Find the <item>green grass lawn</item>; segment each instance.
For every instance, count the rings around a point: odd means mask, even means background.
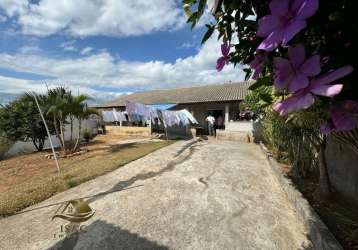
[[[89,180],[114,170],[132,161],[142,157],[156,150],[173,143],[173,141],[153,141],[149,142],[136,143],[103,147],[94,146],[90,151],[82,155],[76,156],[69,158],[61,158],[59,162],[61,167],[61,173],[58,174],[54,165],[54,161],[45,158],[45,152],[18,156],[0,161],[0,216],[6,216],[14,213],[29,206],[40,202],[50,197],[55,194],[63,191]]]

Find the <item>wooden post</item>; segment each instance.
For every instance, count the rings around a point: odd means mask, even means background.
[[[225,104],[225,131],[227,127],[229,122],[229,104]]]
[[[166,139],[168,142],[168,138],[167,127],[165,127]]]
[[[41,109],[39,104],[35,93],[33,93],[33,96],[35,100],[37,106],[41,117],[44,123],[46,131],[47,132],[51,147],[56,164],[57,169],[58,173],[60,173],[60,169],[56,154],[52,141],[51,137],[46,121],[44,117]]]
[[[165,130],[166,140],[168,141],[167,127],[166,123],[165,122],[163,118],[163,123]]]
[[[148,122],[149,122],[148,126],[149,125],[150,134],[152,134],[152,119],[150,118]]]

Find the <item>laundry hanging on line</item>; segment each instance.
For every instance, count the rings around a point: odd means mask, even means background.
[[[143,120],[146,121],[151,119],[154,114],[150,115],[155,111],[151,111],[151,108],[143,104],[129,101],[126,101],[126,110],[128,114],[129,120],[133,122],[138,122]]]
[[[163,121],[165,127],[170,127],[175,125],[180,126],[180,125],[185,126],[192,124],[198,124],[197,120],[193,116],[189,111],[185,109],[177,111],[160,110],[143,104],[129,101],[126,101],[126,110],[131,121],[135,121],[137,119],[141,118],[147,120],[155,121],[155,119]]]
[[[111,111],[102,111],[102,117],[104,122],[118,122],[127,121],[127,119],[125,113],[126,112],[119,112],[114,109]]]

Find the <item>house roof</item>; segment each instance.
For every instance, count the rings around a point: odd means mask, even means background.
[[[122,96],[113,101],[107,102],[97,106],[98,108],[126,106],[125,105],[126,100],[146,104],[180,104],[193,103],[214,102],[233,101],[242,100],[247,95],[249,86],[253,84],[253,81],[242,81],[244,82],[229,83],[194,87],[170,89],[155,90],[143,92],[138,92],[128,95]]]

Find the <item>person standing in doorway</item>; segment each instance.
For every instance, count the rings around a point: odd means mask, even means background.
[[[210,112],[209,115],[206,117],[205,122],[206,120],[208,124],[208,128],[209,134],[210,136],[214,136],[215,135],[215,131],[214,127],[215,123],[215,119],[211,114]]]
[[[224,125],[224,120],[222,116],[220,115],[219,115],[216,120],[217,129],[223,129]]]

